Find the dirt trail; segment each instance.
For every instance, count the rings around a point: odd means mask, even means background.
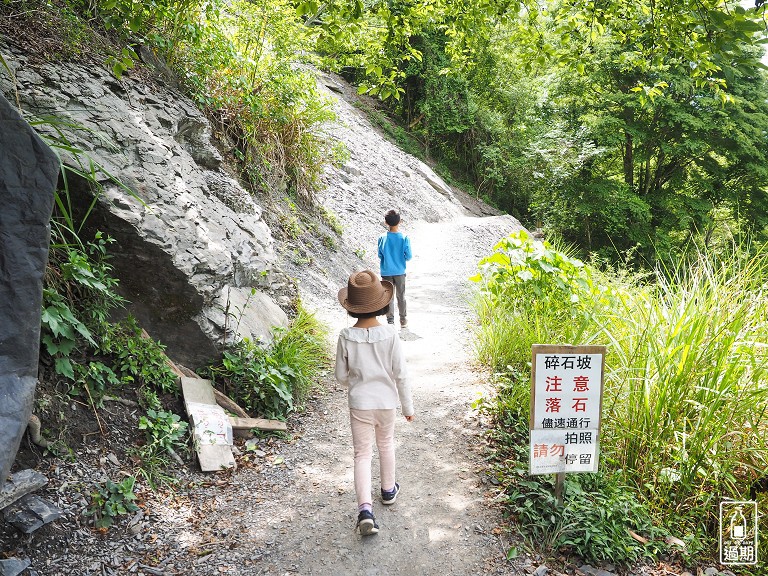
[[[344,232],[336,252],[315,249],[317,264],[290,270],[298,279],[302,300],[330,329],[333,351],[338,331],[352,323],[335,298],[350,272],[368,267],[378,273],[375,237],[384,232],[383,215],[390,207],[400,208],[403,219],[400,230],[410,237],[415,257],[408,265],[407,289],[409,329],[401,333],[414,394],[416,420],[410,424],[399,416],[396,424],[397,478],[403,489],[395,505],[388,507],[373,502],[380,532],[364,539],[355,532],[356,506],[353,482],[353,459],[346,394],[328,374],[328,393],[315,401],[299,422],[302,436],[283,450],[290,474],[272,490],[273,501],[262,501],[249,515],[267,526],[254,540],[269,543],[259,563],[269,560],[265,574],[374,575],[468,575],[509,573],[510,566],[499,567],[506,546],[493,532],[500,512],[485,501],[488,485],[483,483],[481,427],[470,405],[487,387],[487,377],[472,364],[470,340],[469,276],[475,272],[478,260],[491,252],[496,241],[521,226],[512,216],[484,216],[496,211],[457,190],[447,191],[425,164],[401,151],[382,137],[356,105],[356,91],[338,79],[332,82],[339,121],[328,134],[344,143],[351,155],[347,166],[329,171],[328,185],[320,202],[340,219]],[[375,453],[372,482],[376,493],[379,479]]]
[[[381,531],[376,535],[362,539],[354,530],[356,513],[352,469],[352,453],[345,390],[337,389],[328,393],[314,409],[302,438],[283,454],[294,467],[295,484],[282,494],[288,501],[271,503],[277,510],[288,510],[290,526],[275,540],[269,573],[397,575],[462,575],[495,573],[491,566],[502,554],[503,545],[492,532],[498,511],[487,507],[479,464],[479,427],[470,405],[486,387],[486,377],[470,365],[468,279],[480,256],[488,253],[494,242],[511,230],[509,218],[466,218],[439,224],[417,223],[407,230],[416,254],[409,265],[407,290],[410,327],[402,334],[418,418],[411,425],[399,418],[396,426],[398,478],[403,490],[394,506],[373,505]],[[316,312],[330,327],[333,335],[350,322],[336,301],[333,293]],[[378,471],[374,463],[374,489],[377,485]]]

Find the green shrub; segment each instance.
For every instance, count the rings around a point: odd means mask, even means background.
[[[170,412],[160,410],[149,409],[146,415],[139,418],[139,430],[145,430],[148,447],[151,446],[159,450],[173,450],[182,445],[182,440],[188,428],[188,423],[182,421],[178,415]]]
[[[96,528],[105,529],[110,527],[118,516],[137,511],[139,507],[133,502],[136,498],[134,491],[135,477],[129,476],[119,483],[115,483],[108,479],[103,486],[99,486],[91,495],[93,501],[86,514],[94,516],[94,524]]]
[[[294,374],[291,384],[291,392],[296,404],[301,404],[308,396],[322,369],[328,365],[327,329],[319,322],[315,316],[300,306],[287,329],[276,329],[275,338],[271,346],[271,352],[279,363],[290,365]]]
[[[99,361],[87,361],[89,362],[74,364],[73,366],[75,375],[73,385],[70,389],[70,393],[80,394],[84,391],[94,403],[101,404],[101,400],[108,389],[120,385],[121,381],[110,367]]]
[[[225,393],[248,411],[270,418],[283,418],[293,410],[293,397],[290,387],[290,381],[296,375],[288,364],[281,364],[269,353],[269,349],[248,339],[244,339],[224,351],[223,358],[220,366],[211,369],[211,378],[223,384]]]
[[[320,370],[327,362],[326,333],[315,317],[299,307],[298,313],[288,328],[275,328],[272,343],[265,345],[246,339],[236,343],[224,352],[222,362],[206,370],[209,376],[223,387],[225,392],[248,411],[270,418],[284,418],[306,398]]]
[[[475,308],[480,319],[475,339],[479,359],[498,370],[510,365],[518,369],[524,368],[530,360],[531,344],[549,342],[583,344],[593,335],[595,326],[593,321],[598,311],[612,304],[618,296],[613,289],[597,281],[592,269],[579,260],[545,242],[534,241],[525,230],[511,234],[497,243],[493,254],[479,261],[480,272],[470,279],[479,284],[480,289]]]
[[[71,359],[72,354],[96,345],[94,332],[114,308],[122,305],[124,301],[116,292],[117,281],[112,275],[112,269],[108,262],[106,247],[113,240],[98,233],[93,241],[84,243],[78,238],[67,242],[63,227],[54,227],[54,242],[49,253],[49,262],[46,270],[41,321],[41,339],[46,353],[54,360],[56,372],[71,380],[75,379],[75,371]]]
[[[199,40],[179,45],[174,63],[187,89],[213,122],[217,130],[233,146],[235,156],[240,162],[242,176],[258,191],[269,194],[274,190],[293,189],[303,203],[311,205],[323,166],[338,155],[337,146],[320,135],[321,125],[335,117],[329,102],[318,92],[315,76],[297,64],[297,59],[308,61],[311,53],[309,37],[315,32],[298,21],[294,5],[286,0],[242,0],[228,3],[227,8],[211,15],[201,27]]]
[[[137,389],[145,386],[163,393],[178,394],[178,379],[167,363],[167,359],[164,353],[165,347],[160,343],[148,337],[144,337],[134,317],[130,316],[121,322],[105,325],[98,350],[103,354],[107,354],[112,360],[114,370],[123,384],[132,383]]]

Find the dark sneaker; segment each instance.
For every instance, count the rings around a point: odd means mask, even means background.
[[[383,505],[390,505],[395,503],[398,494],[400,490],[400,487],[398,483],[396,483],[394,488],[390,491],[381,490],[381,497]]]
[[[394,324],[394,318],[387,318],[388,325],[389,324]]]
[[[373,513],[367,510],[363,510],[358,515],[357,527],[361,535],[365,536],[377,533],[379,529],[374,517]]]
[[[400,323],[401,328],[406,328],[408,325],[407,319],[402,319],[401,318]]]

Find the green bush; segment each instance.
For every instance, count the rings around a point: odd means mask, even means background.
[[[291,392],[295,403],[299,405],[307,398],[322,369],[328,364],[327,329],[319,322],[315,316],[300,306],[288,329],[276,329],[275,338],[271,346],[271,353],[279,363],[289,365],[294,373],[294,377],[291,381]]]
[[[294,190],[299,200],[310,205],[320,182],[319,178],[324,165],[332,161],[337,153],[336,145],[320,136],[321,125],[335,117],[329,103],[318,91],[315,77],[305,68],[296,65],[297,60],[311,60],[309,38],[315,32],[299,22],[293,4],[286,0],[241,0],[227,4],[227,9],[211,14],[201,27],[199,40],[178,46],[174,63],[186,88],[213,122],[217,130],[232,146],[235,156],[240,162],[242,176],[252,184],[254,190],[269,194],[274,190]]]
[[[165,347],[160,343],[148,337],[143,336],[141,329],[133,317],[129,316],[121,322],[104,325],[99,350],[102,354],[106,354],[112,359],[114,371],[123,383],[132,383],[136,388],[147,387],[162,393],[178,395],[179,390],[177,377],[168,365],[164,351]]]
[[[136,498],[134,491],[135,477],[129,476],[119,483],[115,483],[108,479],[103,486],[99,486],[91,495],[92,502],[86,514],[94,517],[95,528],[106,529],[112,525],[118,516],[128,514],[139,509],[134,502]]]
[[[530,360],[531,344],[548,342],[569,343],[586,343],[595,327],[593,321],[598,311],[612,304],[618,296],[613,289],[597,281],[592,269],[579,260],[545,242],[535,242],[525,230],[511,234],[497,243],[493,254],[479,261],[479,273],[470,279],[479,284],[481,296],[477,299],[475,308],[479,317],[476,338],[476,347],[480,360],[499,370],[511,364],[517,369],[523,369]]]
[[[75,371],[70,357],[78,351],[82,353],[86,348],[96,346],[94,331],[98,331],[99,327],[114,308],[122,305],[124,301],[116,292],[117,281],[112,275],[112,269],[108,262],[107,247],[113,240],[98,233],[92,242],[84,242],[74,234],[65,232],[69,228],[59,225],[53,227],[54,241],[50,250],[43,294],[41,337],[45,352],[54,360],[56,372],[71,380],[75,380]]]
[[[229,396],[248,411],[266,417],[283,419],[299,405],[307,396],[322,367],[327,364],[326,332],[313,315],[299,307],[298,313],[288,328],[275,328],[272,343],[265,345],[246,339],[236,343],[224,352],[221,363],[209,368],[206,373],[216,382],[220,384]]]
[[[165,411],[157,411],[153,409],[148,409],[146,416],[142,416],[139,420],[139,430],[145,430],[147,441],[147,445],[159,450],[173,450],[177,447],[182,446],[181,441],[188,428],[188,424],[182,421],[178,415]]]

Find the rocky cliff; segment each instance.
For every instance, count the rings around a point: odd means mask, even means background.
[[[219,344],[237,337],[268,338],[271,326],[285,324],[286,318],[276,294],[287,283],[277,264],[271,232],[262,219],[262,209],[224,168],[220,154],[211,143],[209,124],[193,103],[168,86],[125,77],[119,82],[106,70],[92,64],[31,62],[27,53],[19,47],[0,45],[0,50],[14,75],[0,67],[0,91],[20,106],[28,118],[46,118],[37,128],[54,137],[61,130],[68,144],[82,152],[76,154],[60,149],[62,161],[78,169],[94,170],[102,187],[94,211],[85,222],[88,228],[101,230],[116,239],[111,251],[122,292],[130,302],[128,309],[153,337],[166,344],[171,357],[195,368],[214,356]],[[79,202],[75,209],[84,214],[92,199],[92,191],[76,180],[69,183],[72,196]],[[237,311],[237,323],[227,311]]]
[[[401,229],[407,234],[415,222],[447,223],[463,216],[497,216],[498,211],[461,191],[448,185],[423,161],[405,152],[387,138],[383,129],[371,121],[372,116],[383,116],[375,110],[379,102],[358,95],[355,89],[337,76],[330,74],[318,74],[319,87],[331,98],[337,121],[326,126],[326,137],[342,142],[349,155],[348,160],[340,166],[328,166],[323,177],[324,188],[318,195],[318,202],[338,219],[343,230],[338,245],[333,250],[321,244],[303,248],[313,256],[298,264],[290,258],[283,258],[282,267],[298,280],[302,298],[314,304],[316,308],[335,304],[335,294],[353,271],[369,268],[378,272],[377,237],[386,231],[383,215],[390,209],[397,209],[402,215]],[[504,216],[505,223],[499,229],[521,226],[512,216]],[[281,253],[291,252],[281,245]]]

